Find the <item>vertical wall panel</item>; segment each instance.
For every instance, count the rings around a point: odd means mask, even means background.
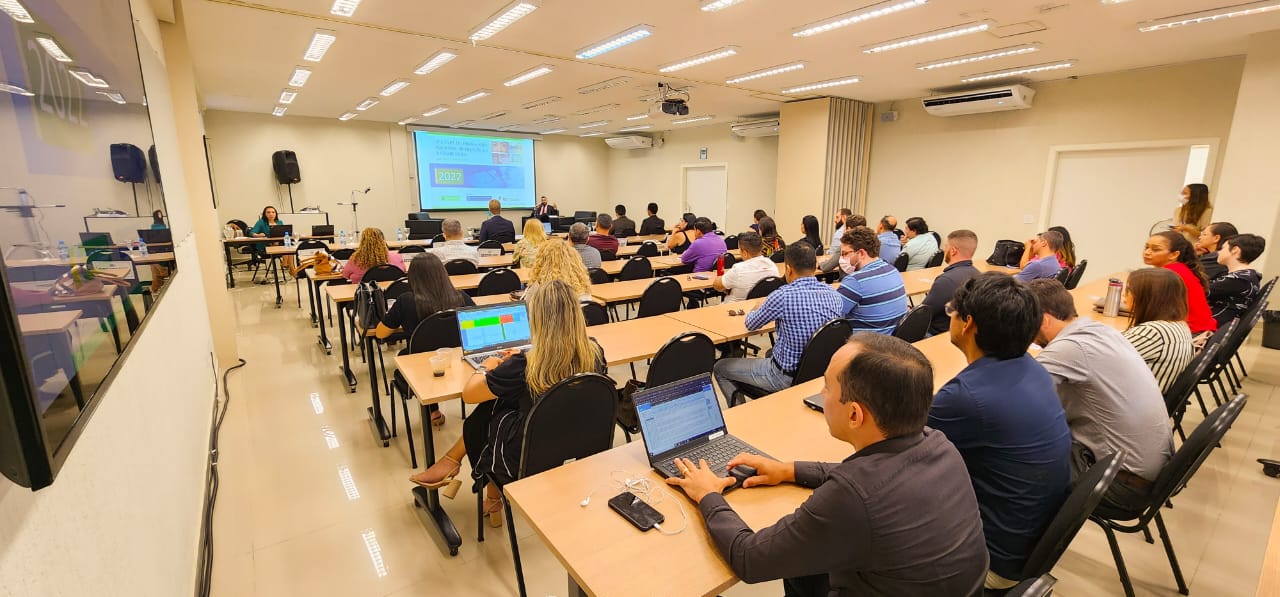
[[[869,134],[873,105],[843,98],[831,98],[830,103],[825,168],[824,191],[822,201],[822,213],[818,215],[824,230],[824,238],[830,238],[835,231],[831,216],[838,208],[847,207],[858,213],[862,213],[865,203],[866,175],[869,162]]]

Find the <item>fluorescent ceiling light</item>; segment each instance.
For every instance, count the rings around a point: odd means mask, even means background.
[[[446,111],[450,108],[446,105],[442,104],[434,107],[426,111],[421,114],[422,117],[429,117],[437,115]]]
[[[330,13],[334,15],[346,17],[351,17],[354,13],[360,4],[362,0],[335,0],[331,8]]]
[[[579,88],[577,91],[581,94],[589,94],[627,84],[631,82],[632,78],[628,76],[620,76]]]
[[[290,87],[301,87],[305,85],[312,73],[311,69],[299,66],[295,68],[295,69],[289,83]]]
[[[704,12],[716,12],[740,3],[744,0],[701,0],[700,9]]]
[[[567,130],[562,128],[558,128],[556,129],[551,129],[542,131],[539,133],[544,135],[551,134],[562,133]]]
[[[282,92],[279,98],[279,103],[286,104],[290,104],[296,98],[297,94],[296,90],[285,88]]]
[[[336,40],[336,32],[331,30],[317,29],[314,33],[311,41],[307,49],[304,53],[304,60],[315,62],[319,62],[324,56],[330,47]]]
[[[469,39],[474,42],[485,40],[506,28],[538,8],[538,3],[533,0],[518,0],[504,7],[494,14],[482,25],[473,30],[469,35]]]
[[[118,104],[125,104],[126,102],[122,95],[117,92],[109,92],[99,91],[95,92],[106,97],[112,101]]]
[[[888,0],[866,7],[802,26],[793,30],[792,35],[796,37],[807,37],[858,23],[904,10],[925,5],[929,0]]]
[[[732,46],[728,46],[687,58],[683,60],[665,65],[660,67],[659,71],[665,73],[675,72],[680,70],[736,55],[739,48]]]
[[[348,112],[341,115],[338,119],[341,121],[346,121],[356,117],[358,114],[355,112]]]
[[[508,81],[504,82],[504,86],[513,87],[548,74],[552,72],[553,68],[551,65],[544,64],[533,68],[515,76]]]
[[[476,122],[473,120],[464,120],[448,125],[452,128],[458,128],[471,125]]]
[[[491,91],[484,89],[480,89],[457,99],[456,102],[460,104],[465,104],[490,95]]]
[[[1191,13],[1140,23],[1138,27],[1140,32],[1150,32],[1222,20],[1280,10],[1280,0],[1266,0]]]
[[[598,121],[582,124],[577,127],[578,128],[583,129],[600,127],[609,124],[610,121]]]
[[[560,101],[562,98],[558,96],[549,96],[526,103],[521,106],[524,109],[531,109],[551,104]]]
[[[579,60],[588,60],[651,36],[653,28],[648,25],[638,25],[578,50],[575,55]]]
[[[865,47],[861,50],[865,53],[871,54],[934,42],[986,31],[994,26],[994,21],[987,20],[950,27],[912,36],[897,39]]]
[[[605,134],[604,132],[600,131],[585,133],[578,136],[583,137],[592,137],[601,136]]]
[[[746,73],[736,76],[726,80],[726,84],[734,84],[775,75],[803,69],[806,63],[802,61],[797,61]]]
[[[583,116],[618,108],[621,104],[606,104],[584,109],[574,112],[575,115]]]
[[[81,69],[72,69],[68,68],[68,73],[89,87],[102,88],[106,88],[110,86],[105,79],[98,77],[87,70]]]
[[[560,121],[562,117],[552,115],[548,115],[544,117],[533,121],[532,120],[531,124],[536,125],[548,124]]]
[[[481,120],[490,120],[503,117],[508,114],[508,111],[497,111],[485,115],[481,117]]]
[[[364,100],[357,105],[355,109],[358,111],[363,111],[367,110],[371,108],[379,103],[378,99],[374,97],[371,97]]]
[[[0,10],[2,10],[16,21],[23,23],[34,23],[34,20],[22,4],[17,0],[0,0]]]
[[[962,83],[985,81],[1041,72],[1061,69],[1073,67],[1076,63],[1075,59],[1061,61],[989,72],[968,76],[961,79]]]
[[[860,81],[860,77],[855,76],[834,79],[793,87],[781,90],[782,94],[791,94],[800,93],[832,87],[856,83]]]
[[[278,117],[284,116],[288,108],[281,106],[277,106],[272,110],[272,115]]]
[[[923,71],[973,63],[1010,56],[1032,53],[1038,51],[1042,45],[1038,42],[1008,47],[960,56],[925,63],[917,64],[916,69]]]
[[[619,129],[619,132],[629,132],[650,129],[654,125],[647,124],[643,125],[639,125],[627,127]]]
[[[419,117],[408,117],[397,122],[397,125],[404,125],[413,123],[417,121]]]
[[[59,62],[68,63],[73,61],[71,57],[66,53],[52,37],[47,34],[37,34],[35,40],[52,57]]]
[[[12,94],[30,97],[35,95],[34,93],[20,86],[9,83],[0,83],[0,90]]]
[[[705,115],[701,116],[671,121],[671,124],[684,124],[705,121],[713,119],[716,116],[712,115]]]
[[[410,82],[404,79],[399,79],[388,84],[385,88],[381,90],[380,95],[384,97],[388,97],[410,85]]]
[[[434,54],[421,64],[414,70],[414,74],[419,75],[425,75],[435,70],[457,57],[456,51],[449,49],[442,49]]]
[[[646,113],[641,114],[637,114],[625,117],[627,121],[632,121],[650,118],[650,115]]]

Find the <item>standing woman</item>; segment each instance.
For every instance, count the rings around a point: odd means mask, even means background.
[[[1191,242],[1199,236],[1200,231],[1211,223],[1213,207],[1209,200],[1209,189],[1207,185],[1199,183],[1193,183],[1185,186],[1181,192],[1180,206],[1174,212],[1172,228],[1186,237]]]
[[[802,230],[803,240],[807,241],[815,250],[816,255],[823,255],[823,245],[820,236],[818,219],[812,215],[807,215],[802,218]]]
[[[773,218],[766,216],[760,219],[758,223],[760,236],[762,241],[762,255],[776,261],[773,256],[775,253],[782,254],[785,248],[786,244],[777,232],[776,224]]]
[[[534,218],[530,218],[525,222],[522,239],[517,242],[513,254],[513,262],[518,263],[521,268],[533,268],[537,253],[547,239],[541,220]]]
[[[277,210],[272,206],[266,206],[263,210],[258,221],[255,224],[250,231],[250,236],[266,238],[270,236],[270,227],[278,225],[283,225],[286,223],[279,219]],[[260,259],[266,259],[266,243],[259,243],[254,246]],[[283,265],[291,271],[293,266],[293,259],[291,255],[282,256]],[[268,283],[265,279],[260,284]]]
[[[1130,313],[1129,328],[1123,332],[1124,337],[1132,344],[1151,370],[1162,392],[1167,391],[1190,362],[1194,354],[1193,341],[1187,322],[1187,295],[1184,285],[1176,273],[1164,268],[1143,268],[1132,272],[1128,277],[1124,296],[1125,306]]]
[[[387,246],[381,230],[373,227],[368,227],[361,232],[360,243],[358,247],[344,266],[341,275],[353,284],[359,284],[366,272],[376,266],[389,263],[397,267],[403,272],[405,268],[403,258],[398,252],[392,253]]]
[[[1053,226],[1047,230],[1059,232],[1063,238],[1063,245],[1061,250],[1057,252],[1057,256],[1060,266],[1074,269],[1077,263],[1076,250],[1068,230],[1062,226]]]
[[[538,257],[531,268],[527,290],[530,292],[539,286],[554,281],[559,281],[568,285],[582,303],[592,301],[590,277],[584,264],[572,246],[564,242],[546,242],[538,251]]]
[[[1146,265],[1169,269],[1181,278],[1186,288],[1188,312],[1187,323],[1193,336],[1206,332],[1216,331],[1217,324],[1208,305],[1206,292],[1207,280],[1199,261],[1190,242],[1182,234],[1172,231],[1164,231],[1151,236],[1144,247],[1143,260]]]

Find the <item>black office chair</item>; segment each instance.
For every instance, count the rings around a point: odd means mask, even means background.
[[[941,235],[936,231],[931,231],[928,233],[935,238],[936,244],[939,248],[943,246],[943,241]]]
[[[650,362],[645,382],[635,379],[635,371],[633,363],[631,385],[637,388],[654,387],[689,378],[701,374],[711,372],[716,359],[716,348],[714,342],[705,334],[698,332],[685,332],[668,340],[657,352]],[[634,404],[620,404],[616,421],[627,442],[632,441],[632,435],[640,433],[634,410]]]
[[[1163,394],[1168,414],[1172,420],[1174,429],[1178,434],[1181,440],[1185,442],[1186,436],[1181,424],[1183,418],[1191,396],[1199,380],[1207,369],[1213,362],[1217,353],[1221,348],[1221,342],[1210,342],[1197,354],[1193,358]],[[1236,319],[1226,325],[1224,330],[1236,324]]]
[[[846,319],[835,319],[821,326],[810,338],[803,352],[793,380],[793,386],[821,377],[835,352],[847,342],[852,332],[851,324]],[[747,398],[756,399],[772,393],[743,383],[733,395],[726,398],[730,407],[740,404]]]
[[[355,251],[353,248],[341,248],[343,249],[338,249],[332,252],[331,255],[334,259],[341,260],[347,260],[351,258]]]
[[[321,241],[315,240],[302,240],[296,246],[296,251],[299,256],[304,251],[323,250],[327,252],[328,248],[327,244]],[[300,296],[300,280],[307,278],[305,269],[299,269],[297,273],[293,276],[295,280],[295,289],[299,308],[301,307]]]
[[[735,234],[729,235],[724,238],[727,250],[734,250],[738,248],[738,236]]]
[[[1221,326],[1206,342],[1201,352],[1217,348],[1216,352],[1220,352],[1225,349],[1223,345],[1235,332],[1241,322],[1239,318],[1231,320],[1226,326]],[[1205,370],[1197,380],[1193,391],[1199,404],[1202,415],[1207,416],[1208,412],[1203,396],[1199,388],[1200,384],[1208,383],[1212,384],[1210,374],[1218,361],[1219,355],[1215,354],[1210,360]],[[1220,404],[1215,391],[1216,402]]]
[[[444,264],[448,275],[461,275],[478,273],[478,268],[476,264],[466,259],[453,259]]]
[[[612,448],[614,418],[618,397],[614,382],[608,377],[594,373],[582,373],[569,378],[555,385],[536,401],[525,418],[520,467],[516,478],[520,479],[553,469],[567,462],[583,459]],[[520,597],[527,596],[512,509],[509,500],[504,500],[503,507]],[[478,542],[484,541],[483,499],[484,491],[482,487],[477,494]],[[501,484],[490,478],[496,484],[501,491]]]
[[[433,246],[438,243],[446,242],[445,236],[441,233],[435,235],[431,238]]]
[[[648,258],[640,254],[629,259],[622,267],[619,274],[619,281],[624,281],[653,278],[654,276],[654,271]]]
[[[609,323],[609,317],[608,313],[602,305],[594,302],[583,302],[581,305],[587,327]]]
[[[943,251],[939,250],[932,255],[928,260],[925,265],[926,268],[930,268],[939,266],[943,264],[944,259],[944,255]]]
[[[671,277],[660,277],[649,285],[639,299],[636,318],[641,318],[675,312],[680,309],[682,301],[682,288],[679,282]]]
[[[600,268],[589,268],[587,271],[592,284],[604,284],[612,282],[609,274]]]
[[[722,255],[723,261],[723,267],[726,272],[733,267],[736,263],[736,259],[732,253],[727,252]]]
[[[496,240],[486,240],[478,245],[477,249],[481,256],[503,255],[504,251],[502,243]]]
[[[1061,267],[1055,277],[1058,282],[1064,285],[1064,287],[1070,276],[1072,270],[1068,267]]]
[[[1033,579],[1028,579],[1019,583],[1007,591],[1003,593],[1003,597],[1047,597],[1052,594],[1052,590],[1058,579],[1047,573]]]
[[[637,251],[636,255],[646,257],[657,257],[660,253],[657,243],[650,240],[642,243]]]
[[[391,282],[399,279],[405,276],[405,272],[395,264],[385,263],[373,267],[365,272],[361,279],[362,281],[379,282]]]
[[[772,253],[768,258],[775,263],[785,263],[785,252],[781,250]]]
[[[894,260],[893,265],[899,272],[906,272],[910,261],[910,255],[904,251],[898,255],[898,257]]]
[[[1234,377],[1234,372],[1230,367],[1231,361],[1252,330],[1256,327],[1267,305],[1267,301],[1261,301],[1255,305],[1240,318],[1240,325],[1225,337],[1223,347],[1200,382],[1209,386],[1216,404],[1220,404],[1226,401],[1230,395],[1238,392],[1242,381]],[[1229,384],[1230,390],[1226,389]]]
[[[517,273],[508,268],[497,268],[484,275],[479,282],[476,291],[476,296],[485,296],[505,294],[520,290],[521,282]]]
[[[1262,285],[1259,295],[1254,300],[1254,305],[1261,303],[1268,302],[1269,297],[1274,288],[1279,277],[1274,277],[1266,283]],[[1247,377],[1247,372],[1242,359],[1237,351],[1234,357],[1234,362],[1240,366],[1240,377]],[[1235,366],[1231,365],[1233,372]]]
[[[1154,520],[1162,540],[1179,592],[1185,596],[1189,593],[1160,511],[1171,498],[1183,489],[1238,417],[1248,399],[1245,395],[1238,395],[1226,404],[1215,410],[1199,424],[1176,451],[1157,476],[1151,490],[1150,498],[1140,511],[1132,512],[1123,510],[1104,503],[1100,503],[1089,519],[1101,526],[1107,538],[1126,597],[1134,597],[1134,590],[1116,536],[1116,532],[1131,533],[1142,532],[1150,536],[1149,524]]]
[[[768,276],[761,279],[751,288],[746,297],[748,300],[766,297],[775,290],[786,284],[785,279],[777,276]]]
[[[455,310],[445,310],[434,314],[421,321],[409,336],[408,346],[402,354],[415,354],[434,351],[446,347],[461,347],[461,341],[457,324],[457,316]],[[393,373],[390,391],[392,434],[396,435],[395,398],[397,390],[400,396],[407,442],[409,446],[412,467],[416,469],[418,465],[409,414],[408,402],[413,396],[412,390],[398,369]],[[465,419],[465,402],[462,402],[462,415]],[[427,420],[421,423],[427,426],[431,422]]]
[[[1072,290],[1077,287],[1086,269],[1088,263],[1087,259],[1079,261],[1075,267],[1073,268],[1064,285],[1067,290]]]
[[[410,254],[423,253],[426,251],[426,247],[419,245],[408,245],[400,248],[397,252],[402,255]]]
[[[599,250],[600,257],[602,262],[613,261],[617,260],[618,257],[615,251],[607,250]]]
[[[913,343],[924,339],[929,329],[933,317],[932,309],[927,305],[923,304],[915,307],[906,313],[895,328],[892,335],[909,343]]]

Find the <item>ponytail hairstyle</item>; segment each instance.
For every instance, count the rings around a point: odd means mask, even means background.
[[[1152,236],[1164,239],[1167,243],[1170,252],[1179,252],[1177,262],[1184,264],[1195,274],[1201,285],[1202,291],[1207,293],[1208,285],[1208,279],[1190,241],[1180,233],[1173,231],[1163,231]]]

